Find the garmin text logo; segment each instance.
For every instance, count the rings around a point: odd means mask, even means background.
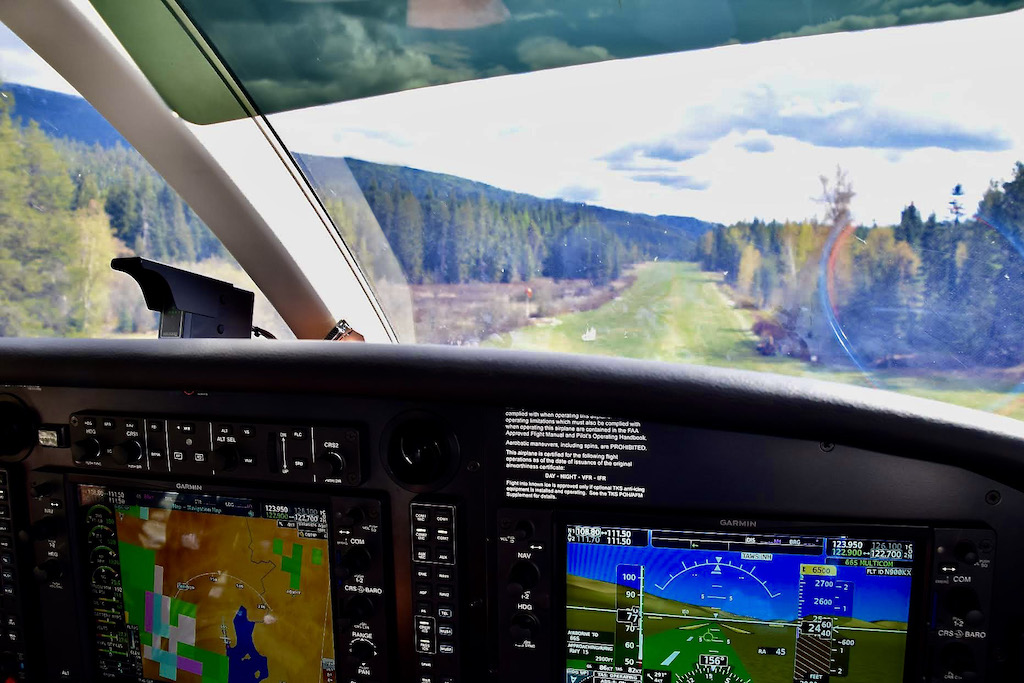
[[[204,488],[200,484],[180,483],[180,482],[176,484],[176,489],[183,490],[200,491]]]
[[[720,526],[730,527],[753,528],[757,526],[757,521],[753,520],[729,519],[724,519],[720,520]]]

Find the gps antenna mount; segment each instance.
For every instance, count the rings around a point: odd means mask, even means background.
[[[159,314],[158,338],[250,338],[252,327],[254,293],[236,288],[231,284],[139,257],[112,259],[110,268],[130,275],[140,285],[147,307]]]

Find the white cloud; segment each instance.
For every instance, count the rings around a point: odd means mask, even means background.
[[[567,189],[584,187],[594,203],[635,211],[689,215],[725,222],[755,217],[804,218],[821,211],[811,198],[819,191],[817,177],[843,164],[856,184],[855,212],[862,222],[893,223],[906,203],[944,215],[952,185],[964,183],[969,207],[975,205],[991,180],[1010,176],[1015,160],[1024,159],[1024,92],[1007,82],[1003,66],[1017,64],[1018,38],[1024,30],[1024,11],[1006,15],[957,22],[778,41],[638,59],[619,60],[431,88],[275,115],[270,119],[289,147],[301,152],[350,156],[448,173],[539,196],[568,196]],[[701,191],[651,182],[654,176],[696,179]],[[410,144],[405,147],[345,131],[384,131]],[[772,93],[774,119],[758,121],[765,111],[752,106]],[[651,142],[671,142],[656,159],[641,153]],[[716,118],[742,119],[743,126],[723,126]],[[894,137],[894,131],[919,137]],[[868,124],[875,138],[865,138]]]
[[[560,39],[550,36],[533,36],[522,41],[517,48],[517,57],[531,69],[543,69],[574,64],[579,64],[610,59],[612,56],[605,47],[592,45],[580,47],[572,46]]]

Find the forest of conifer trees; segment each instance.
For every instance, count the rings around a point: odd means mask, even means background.
[[[933,214],[924,219],[913,203],[909,203],[894,226],[851,227],[840,234],[832,222],[765,222],[756,220],[705,233],[697,253],[703,269],[724,272],[726,282],[753,307],[766,313],[761,351],[768,354],[779,352],[805,358],[840,353],[831,324],[837,325],[862,361],[874,367],[909,367],[948,369],[983,366],[1005,368],[1024,364],[1024,164],[1017,163],[1011,181],[991,184],[972,218],[940,220]],[[824,254],[832,233],[839,234],[828,254]],[[831,310],[834,320],[822,314],[823,307]]]
[[[108,148],[46,136],[35,123],[12,118],[14,96],[0,97],[0,336],[87,336],[152,328],[154,315],[146,311],[136,286],[110,271],[109,262],[115,256],[135,253],[170,262],[193,262],[227,256],[217,239],[170,187],[136,151],[118,144]]]

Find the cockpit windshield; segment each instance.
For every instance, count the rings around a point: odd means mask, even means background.
[[[159,39],[130,27],[148,4],[91,0],[170,106],[194,124],[214,127],[244,115],[262,117],[300,168],[388,314],[407,342],[575,352],[749,369],[886,388],[1024,418],[1024,194],[1024,94],[1013,79],[1024,22],[1024,3],[836,2],[573,2],[561,4],[504,0],[409,0],[398,3],[236,0],[151,3],[206,61],[208,72],[160,68]],[[229,78],[234,100],[205,96],[202,82]],[[188,96],[187,75],[199,82]]]

